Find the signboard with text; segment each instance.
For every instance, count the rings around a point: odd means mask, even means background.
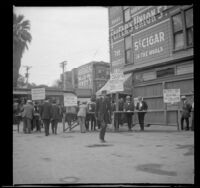
[[[71,93],[64,93],[64,106],[67,107],[73,106],[77,106],[77,96],[75,94]]]
[[[35,89],[31,89],[31,92],[32,100],[44,100],[45,98],[45,88],[33,88]]]
[[[170,35],[170,22],[171,21],[167,20],[164,22],[159,24],[152,28],[147,29],[138,33],[134,34],[132,39],[133,43],[133,50],[134,62],[135,64],[140,63],[150,62],[161,59],[166,58],[170,56],[170,40],[171,42]]]
[[[124,80],[125,78],[123,72],[115,72],[117,73],[110,74],[110,92],[114,92],[123,91],[124,89]]]
[[[164,103],[171,103],[171,104],[175,103],[180,102],[180,89],[163,89],[163,95]]]

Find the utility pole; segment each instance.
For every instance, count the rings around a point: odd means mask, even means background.
[[[26,69],[26,75],[25,73],[26,80],[26,84],[28,88],[28,83],[29,73],[28,72],[31,67],[32,66],[24,66]]]
[[[64,77],[65,67],[67,63],[67,61],[64,61],[60,63],[60,65],[63,71],[62,81],[63,87],[63,92],[65,88],[64,81]]]

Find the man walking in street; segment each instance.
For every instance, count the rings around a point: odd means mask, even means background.
[[[31,100],[27,100],[27,104],[25,105],[24,105],[22,113],[23,123],[23,129],[24,133],[27,133],[27,128],[28,130],[29,135],[31,132],[31,122],[33,118],[34,110],[32,103],[31,105],[32,101]]]
[[[138,113],[138,120],[140,125],[141,131],[144,131],[144,117],[147,111],[148,107],[147,103],[143,100],[141,96],[138,96],[138,102],[136,108],[136,110],[140,111]]]
[[[53,134],[57,134],[57,126],[60,116],[60,111],[59,107],[56,103],[56,100],[54,100],[52,105],[51,112],[51,122],[52,132]]]
[[[110,119],[109,114],[110,116],[111,109],[111,105],[107,97],[106,96],[106,91],[102,91],[102,95],[100,99],[100,100],[97,101],[96,108],[96,115],[100,122],[101,126],[99,137],[101,142],[105,142],[105,140],[104,140],[107,124],[109,123]]]
[[[51,116],[51,110],[52,106],[49,101],[48,98],[41,107],[40,112],[41,118],[44,124],[45,131],[45,135],[48,136],[49,134],[49,128]]]

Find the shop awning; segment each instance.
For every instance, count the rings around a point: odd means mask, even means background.
[[[129,88],[129,90],[132,88],[132,80],[131,82],[132,75],[130,72],[129,74],[125,74],[123,80],[122,79],[118,80],[113,80],[109,79],[105,85],[99,90],[96,93],[96,95],[101,95],[102,91],[107,91],[107,95],[108,94],[119,92],[125,92],[126,89]],[[126,84],[126,87],[123,86]],[[128,84],[130,87],[127,87]],[[127,91],[129,92],[131,91],[129,91]]]

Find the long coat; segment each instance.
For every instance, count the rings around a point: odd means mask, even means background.
[[[102,122],[102,121],[106,123],[106,124],[110,123],[110,119],[111,105],[108,99],[109,98],[104,97],[106,98],[101,99],[103,98],[97,99],[96,106],[96,115],[98,120]]]
[[[48,102],[44,102],[43,106],[42,104],[40,110],[41,119],[51,119],[51,111],[52,105]]]
[[[190,115],[192,108],[191,104],[190,104],[186,101],[187,102],[183,103],[182,108],[182,117],[187,118],[191,117],[190,116]]]
[[[33,117],[34,111],[34,107],[30,104],[25,104],[27,105],[24,105],[22,113],[22,117],[27,117],[25,118],[32,119]]]
[[[60,118],[60,109],[58,105],[54,104],[53,104],[51,108],[51,118],[54,120],[59,120]]]

